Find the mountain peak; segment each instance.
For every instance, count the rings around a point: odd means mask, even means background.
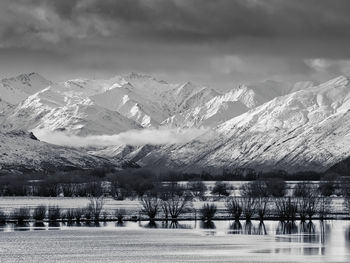
[[[344,86],[348,85],[350,81],[349,77],[344,75],[341,75],[328,81],[320,85],[321,86],[335,85],[336,86]]]
[[[18,75],[14,77],[6,78],[2,79],[2,82],[17,81],[15,80],[20,81],[23,83],[28,83],[33,80],[37,80],[49,82],[48,80],[47,80],[42,76],[38,73],[34,72],[29,72],[31,73],[23,73]]]

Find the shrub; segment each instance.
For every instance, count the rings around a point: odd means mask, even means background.
[[[126,213],[125,209],[117,209],[115,212],[115,216],[117,219],[120,224],[122,222],[124,217]]]
[[[242,213],[242,209],[241,198],[235,197],[231,197],[233,198],[229,198],[226,202],[225,205],[228,211],[235,219],[235,220],[239,220],[240,217]]]
[[[142,209],[141,211],[148,216],[151,221],[155,218],[159,211],[160,202],[158,198],[156,197],[152,197],[144,196],[146,197],[142,197],[140,201],[141,203]]]
[[[319,200],[318,214],[319,214],[321,220],[324,220],[331,211],[330,207],[331,203],[331,199],[327,197],[321,197]]]
[[[246,197],[268,197],[269,195],[266,182],[262,180],[258,180],[256,181],[250,182],[242,185],[240,189],[240,192],[241,196]]]
[[[85,183],[81,189],[83,195],[91,197],[94,199],[99,199],[103,194],[103,189],[100,181],[95,181],[91,182]]]
[[[293,196],[295,197],[302,198],[306,198],[311,196],[315,194],[316,190],[310,183],[304,182],[300,182],[302,183],[297,183],[294,187],[293,192]]]
[[[211,221],[215,215],[217,211],[217,206],[215,204],[211,204],[207,203],[205,204],[204,204],[200,210],[200,215],[201,213],[202,220],[209,221]]]
[[[7,215],[4,211],[0,210],[0,223],[5,223],[6,222],[8,218],[7,219]]]
[[[188,186],[190,190],[193,195],[194,196],[200,198],[202,200],[206,199],[205,198],[205,192],[207,189],[206,185],[201,181],[197,181],[193,182],[190,182]]]
[[[33,218],[37,221],[41,221],[45,219],[46,215],[46,206],[42,205],[37,206],[34,210],[33,214]]]
[[[51,221],[58,221],[56,220],[61,219],[61,211],[60,207],[56,206],[50,206],[48,209],[48,219]]]
[[[102,213],[102,219],[103,221],[107,221],[108,217],[109,217],[109,215],[108,211],[104,210]]]
[[[89,201],[89,205],[88,205],[87,209],[91,214],[95,221],[99,221],[101,213],[104,203],[104,197],[102,196],[98,197],[90,197]],[[91,220],[91,217],[90,218]]]
[[[65,215],[68,221],[73,221],[75,218],[75,209],[71,208],[70,208],[66,210],[66,215]]]
[[[335,191],[335,181],[333,177],[331,176],[327,176],[327,175],[323,177],[322,177],[319,184],[319,190],[322,196],[331,196]]]
[[[77,222],[79,222],[83,216],[84,214],[84,210],[80,208],[75,208],[74,211],[74,216]]]
[[[267,190],[267,191],[269,194],[269,196],[276,197],[284,197],[286,193],[286,184],[285,180],[278,178],[270,178],[266,180]]]
[[[78,192],[77,189],[78,188],[76,184],[70,183],[66,184],[62,184],[61,187],[63,194],[66,197],[72,197],[76,195],[77,195]]]
[[[83,211],[84,218],[89,221],[93,218],[93,214],[92,209],[90,206],[87,206]]]
[[[20,224],[24,223],[25,221],[30,219],[30,209],[25,207],[21,207],[14,210],[14,212],[13,216],[16,221]]]
[[[341,188],[342,196],[343,194],[344,198],[346,198],[350,197],[350,180],[347,178],[345,178],[341,180]]]
[[[26,196],[27,194],[27,188],[24,182],[10,181],[6,186],[5,194],[9,196]]]
[[[54,182],[52,182],[45,180],[47,181],[40,182],[37,187],[36,194],[39,196],[52,197],[56,197],[59,193],[59,187],[58,183]]]
[[[213,188],[211,192],[214,195],[218,195],[219,197],[222,196],[228,196],[231,194],[228,191],[228,185],[224,183],[220,182],[216,182],[214,187]]]

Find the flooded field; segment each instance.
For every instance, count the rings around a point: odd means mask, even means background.
[[[0,197],[0,209],[5,212],[10,213],[16,208],[27,207],[32,209],[39,205],[52,206],[58,206],[62,209],[75,208],[83,208],[87,206],[89,202],[89,198],[84,197],[16,197]],[[116,209],[123,209],[127,210],[129,215],[138,215],[141,208],[140,201],[136,199],[134,200],[124,200],[120,201],[112,198],[105,198],[104,201],[103,210],[108,212],[109,214],[113,214]],[[339,197],[332,197],[331,200],[331,210],[339,215],[345,213],[345,209],[343,206],[343,198]],[[225,209],[225,199],[213,201],[211,199],[210,201],[216,205],[219,211],[218,214],[222,213]],[[192,202],[193,209],[200,209],[203,205],[210,200],[205,201],[196,200]]]
[[[268,221],[263,224],[257,221],[248,222],[244,221],[237,222],[231,221],[214,221],[210,223],[204,223],[200,221],[181,221],[177,223],[165,222],[127,222],[123,224],[112,222],[88,225],[84,224],[78,224],[69,225],[62,223],[49,225],[48,223],[20,225],[7,224],[0,227],[0,262],[146,262],[307,262],[350,262],[350,221],[335,221],[322,222],[318,221],[302,223],[298,221],[294,223],[283,223],[276,221]]]

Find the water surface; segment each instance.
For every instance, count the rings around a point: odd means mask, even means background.
[[[262,223],[255,221],[250,222],[242,221],[214,221],[210,223],[199,221],[181,221],[179,222],[127,222],[120,224],[113,222],[94,224],[72,224],[60,223],[56,224],[40,223],[23,225],[9,224],[0,226],[0,262],[149,262],[311,262],[350,262],[350,221],[307,222],[283,223],[275,221],[269,221]]]

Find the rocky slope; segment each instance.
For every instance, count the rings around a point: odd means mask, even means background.
[[[75,149],[53,145],[37,140],[33,134],[22,131],[11,131],[13,132],[6,133],[0,132],[0,171],[3,173],[7,172],[16,173],[45,170],[50,171],[77,169],[85,169],[103,167],[116,165],[109,160],[87,154]]]

